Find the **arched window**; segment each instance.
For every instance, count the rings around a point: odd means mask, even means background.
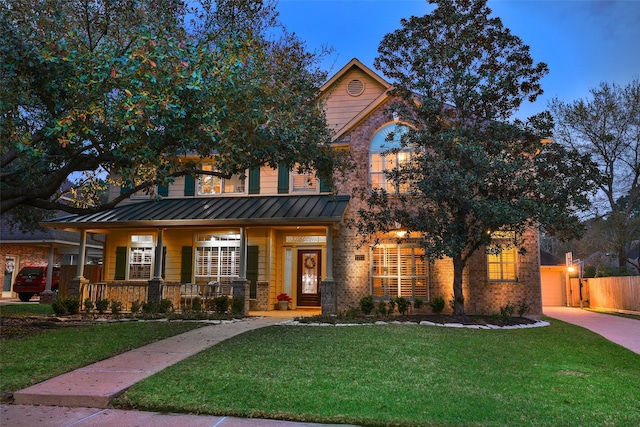
[[[371,188],[385,189],[388,193],[394,193],[407,192],[408,188],[407,184],[400,185],[396,180],[390,180],[384,171],[390,171],[396,168],[400,165],[410,160],[411,156],[411,151],[405,148],[401,150],[401,137],[410,129],[406,125],[395,122],[383,126],[374,136],[370,145],[370,163],[369,167],[370,181]],[[393,153],[388,152],[395,148],[400,149]],[[393,132],[393,138],[389,141],[389,135]]]

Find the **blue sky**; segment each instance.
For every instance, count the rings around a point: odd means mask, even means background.
[[[488,5],[503,24],[530,46],[534,61],[547,63],[551,72],[541,81],[545,93],[533,104],[523,105],[517,116],[523,118],[546,109],[548,101],[555,97],[567,101],[588,97],[590,88],[596,87],[603,81],[625,85],[634,78],[640,78],[640,0],[563,0],[489,0]],[[324,44],[336,49],[321,65],[332,74],[355,57],[371,68],[383,35],[400,27],[400,19],[427,14],[434,7],[423,0],[279,0],[278,8],[281,20],[287,28],[307,43],[308,50],[316,50]]]

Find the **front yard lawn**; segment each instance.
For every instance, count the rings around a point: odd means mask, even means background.
[[[640,356],[584,329],[551,319],[552,326],[530,329],[506,330],[479,330],[403,325],[335,327],[276,326],[250,332],[223,342],[137,384],[118,399],[117,404],[122,407],[171,412],[184,412],[379,426],[640,426]]]

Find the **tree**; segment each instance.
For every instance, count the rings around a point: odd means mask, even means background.
[[[164,185],[180,175],[206,173],[227,177],[265,164],[274,167],[283,164],[317,171],[321,177],[330,178],[331,153],[328,147],[329,135],[322,109],[317,102],[319,88],[327,76],[315,66],[323,52],[309,53],[302,42],[279,25],[274,5],[270,1],[229,0],[196,2],[177,0],[19,0],[0,3],[0,140],[2,145],[0,185],[2,213],[24,206],[77,213],[112,207],[136,191],[153,191],[155,185]],[[100,181],[108,175],[114,184],[129,189],[108,204],[99,201]],[[217,163],[214,171],[198,171],[197,162],[187,160],[193,156],[210,157]],[[71,203],[61,200],[64,193],[73,195]],[[72,187],[63,186],[67,179],[73,183]]]
[[[402,100],[393,107],[400,120],[410,125],[402,132],[400,147],[388,151],[409,153],[395,168],[385,171],[388,180],[397,184],[398,193],[375,188],[363,192],[366,208],[360,210],[357,225],[363,239],[369,239],[400,225],[410,237],[419,239],[429,259],[449,257],[454,266],[453,290],[455,315],[464,315],[462,287],[463,272],[471,255],[485,246],[495,253],[513,245],[521,248],[523,231],[542,223],[548,230],[569,235],[579,232],[579,221],[574,212],[587,204],[586,192],[594,185],[590,175],[594,166],[587,157],[546,140],[552,125],[548,114],[535,115],[526,122],[505,122],[525,99],[534,100],[541,91],[539,80],[548,70],[544,63],[534,65],[527,46],[503,27],[500,19],[491,17],[485,0],[430,0],[438,7],[429,14],[400,21],[403,27],[383,37],[374,65],[395,82],[395,94]],[[491,237],[496,231],[509,238],[497,244]]]
[[[609,238],[604,242],[616,253],[620,268],[626,265],[628,252],[633,242],[640,239],[640,234],[634,218],[640,198],[640,81],[636,79],[624,87],[615,84],[601,83],[599,88],[591,89],[591,99],[580,99],[569,103],[554,99],[550,106],[557,124],[554,136],[559,141],[569,147],[591,155],[598,164],[603,178],[598,187],[599,191],[595,206],[597,210],[596,217],[605,216]]]

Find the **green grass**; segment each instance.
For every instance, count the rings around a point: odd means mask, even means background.
[[[122,322],[78,328],[68,328],[45,331],[37,335],[26,338],[8,340],[1,343],[0,350],[0,390],[3,396],[7,393],[20,389],[70,371],[161,339],[169,337],[198,327],[202,325],[194,322]],[[6,314],[7,305],[2,309],[2,316]],[[36,304],[29,307],[41,307]]]
[[[6,305],[0,305],[0,315],[3,317],[11,317],[15,318],[17,317],[40,316],[49,316],[54,314],[51,304],[10,304]]]
[[[551,327],[513,330],[476,330],[402,325],[337,327],[274,326],[235,337],[196,355],[135,385],[117,401],[120,406],[162,411],[199,413],[380,426],[640,426],[640,356],[584,329],[554,320]]]

